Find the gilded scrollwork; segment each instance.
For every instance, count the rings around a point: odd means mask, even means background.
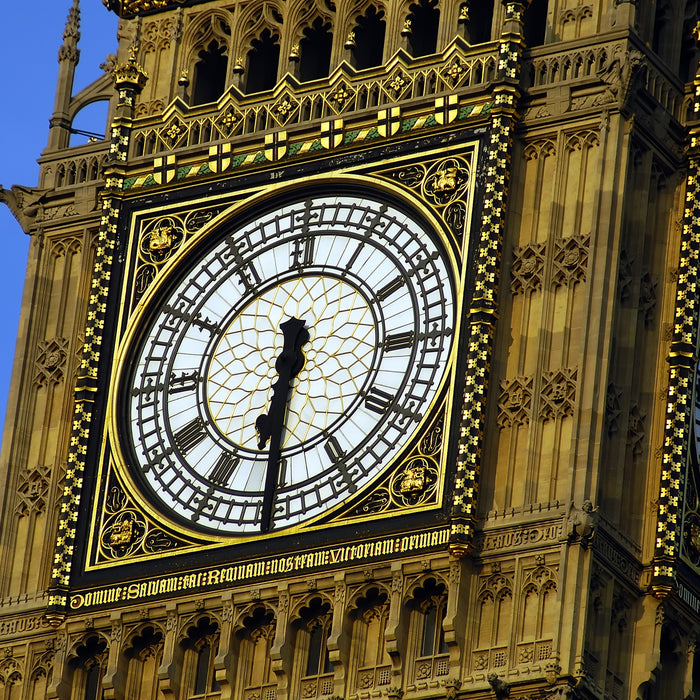
[[[103,562],[118,559],[122,560],[132,557],[138,557],[174,549],[190,543],[172,535],[156,524],[129,498],[115,474],[111,471],[109,478],[101,516],[98,561]]]
[[[467,156],[440,158],[432,162],[414,163],[395,169],[380,174],[419,194],[426,202],[430,203],[443,220],[457,241],[461,240],[469,223],[468,218],[469,212],[467,204],[468,194],[471,183],[471,158]]]
[[[380,483],[376,489],[348,511],[341,514],[338,518],[356,517],[393,511],[398,509],[415,508],[437,501],[440,470],[439,464],[441,455],[444,427],[444,418],[440,415],[433,422],[408,456]]]
[[[136,301],[142,296],[156,277],[161,266],[175,254],[186,240],[201,229],[219,213],[223,206],[197,209],[181,215],[168,215],[146,220],[142,223],[138,246],[138,265],[134,278],[134,288]]]

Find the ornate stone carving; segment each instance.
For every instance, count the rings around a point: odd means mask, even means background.
[[[497,422],[500,428],[515,427],[529,423],[531,415],[533,381],[532,377],[519,376],[512,379],[505,379],[501,381],[498,403],[498,413]]]
[[[573,415],[576,389],[577,369],[564,368],[560,370],[544,373],[542,380],[540,418],[544,421],[556,419],[560,417]]]
[[[545,243],[529,243],[514,251],[514,259],[511,268],[511,291],[513,295],[530,292],[541,288],[543,279]]]
[[[502,679],[498,677],[498,674],[492,672],[488,674],[487,679],[497,699],[497,700],[501,700],[510,696],[510,685]]]
[[[69,343],[67,339],[58,337],[39,342],[35,364],[35,368],[34,383],[38,386],[56,385],[62,382],[65,375]]]
[[[637,404],[633,404],[630,409],[628,421],[628,425],[627,444],[632,453],[633,457],[637,457],[643,452],[643,442],[646,433],[645,426],[646,412],[641,410]]]
[[[579,541],[585,548],[591,543],[595,534],[595,530],[597,519],[597,506],[595,508],[590,500],[585,500],[579,510],[572,504],[567,521],[567,537],[569,542]]]
[[[629,301],[630,295],[630,287],[633,281],[633,259],[629,257],[626,251],[621,250],[618,269],[618,293],[621,302]]]
[[[112,642],[120,643],[122,639],[123,629],[121,622],[117,621],[112,621],[111,632],[110,638]]]
[[[639,306],[639,311],[642,315],[645,325],[649,325],[652,322],[657,300],[656,292],[657,286],[657,282],[653,280],[649,272],[645,271],[642,275],[640,281]]]
[[[465,194],[471,181],[469,164],[463,158],[447,158],[432,165],[429,169],[423,182],[422,190],[426,199],[436,206],[446,206]]]
[[[612,382],[607,386],[606,397],[606,423],[608,435],[612,435],[619,431],[619,421],[621,414],[621,405],[622,391]]]
[[[20,484],[17,490],[17,499],[16,512],[22,516],[26,516],[33,512],[40,513],[44,511],[47,501],[50,482],[50,468],[43,466],[39,466],[32,470],[23,470],[20,476],[21,480]]]
[[[555,287],[574,284],[585,281],[590,240],[590,235],[582,236],[577,235],[557,240],[555,244],[552,283]]]

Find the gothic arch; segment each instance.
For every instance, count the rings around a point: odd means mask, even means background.
[[[243,10],[237,24],[237,33],[234,44],[238,47],[237,56],[241,56],[252,48],[252,41],[261,35],[263,30],[267,29],[272,33],[281,34],[283,24],[284,8],[276,2],[266,1],[260,6],[252,4]]]
[[[386,686],[391,681],[391,661],[387,649],[385,635],[388,621],[391,596],[390,590],[381,583],[372,582],[364,585],[354,592],[348,615],[351,622],[351,657],[349,671],[351,675],[350,682],[356,690],[366,690]]]
[[[440,591],[446,595],[449,588],[448,583],[444,576],[436,572],[431,572],[422,574],[413,580],[407,588],[407,592],[404,597],[403,604],[410,607],[416,604],[420,604],[423,595],[430,595],[430,591],[437,587],[440,587]]]
[[[207,612],[201,612],[186,618],[181,625],[178,636],[178,655],[181,668],[180,689],[180,696],[183,700],[218,690],[214,669],[214,661],[217,655],[221,628],[221,621],[214,614]]]
[[[282,51],[287,53],[280,54],[282,63],[288,60],[290,69],[298,75],[300,70],[301,56],[305,34],[316,24],[323,27],[329,25],[331,37],[335,40],[334,33],[336,29],[336,13],[328,8],[325,3],[318,0],[297,0],[289,7],[288,21],[287,43],[282,47]],[[328,74],[332,70],[333,60],[333,46],[331,46],[331,53]]]
[[[353,65],[360,70],[381,65],[384,59],[386,40],[388,9],[385,3],[380,0],[357,0],[349,10],[343,21],[342,30],[339,38],[344,41],[344,47],[352,54]],[[371,36],[372,28],[380,33],[376,36]],[[370,52],[374,53],[372,57],[363,58]],[[364,24],[368,19],[370,23],[365,28]],[[383,24],[383,29],[379,29],[379,23]]]
[[[196,60],[197,53],[203,49],[214,39],[226,47],[227,55],[230,48],[231,26],[231,18],[229,14],[218,10],[211,10],[187,27],[183,33],[182,44],[185,48],[185,64],[183,68],[191,67]]]
[[[71,700],[97,700],[102,697],[102,684],[107,662],[108,640],[101,632],[92,630],[83,635],[74,642],[68,656],[68,665],[70,678]]]
[[[294,631],[294,653],[292,679],[294,693],[298,696],[306,698],[314,698],[332,694],[333,688],[333,668],[330,661],[328,642],[331,632],[333,609],[333,600],[325,593],[314,591],[296,602],[291,618]]]
[[[13,657],[6,657],[0,663],[0,688],[5,689],[2,697],[11,700],[18,696],[13,689],[14,685],[18,687],[22,684],[23,678],[23,668],[21,662],[17,659]]]
[[[270,652],[275,640],[277,624],[277,611],[266,602],[254,601],[237,611],[234,627],[234,697],[248,697],[251,693],[263,697],[270,693],[276,684]]]
[[[158,624],[149,621],[141,624],[131,631],[122,647],[120,659],[120,664],[125,684],[125,697],[144,700],[157,697],[158,681],[158,668],[162,660],[165,632]]]
[[[402,15],[404,18],[401,32],[406,41],[406,47],[414,58],[430,55],[438,51],[441,7],[440,0],[411,0],[404,4]]]
[[[183,69],[190,77],[190,103],[200,104],[216,100],[223,94],[229,85],[231,45],[231,25],[229,16],[221,11],[210,11],[204,17],[186,30],[183,39],[183,44],[186,48]]]
[[[281,55],[283,32],[283,9],[273,2],[265,2],[261,8],[253,5],[244,11],[238,24],[239,31],[234,41],[237,48],[235,53],[236,61],[234,72],[243,75],[242,83],[245,87],[245,92],[255,92],[261,89],[271,89],[279,78],[282,72],[280,59]],[[268,55],[262,55],[258,57],[262,62],[263,66],[274,79],[260,81],[256,80],[256,89],[251,89],[250,78],[255,75],[251,70],[251,64],[253,60],[253,53],[266,36],[270,39],[267,43],[276,45],[276,51],[267,51]],[[261,72],[259,67],[256,72]],[[257,84],[263,82],[262,86]]]

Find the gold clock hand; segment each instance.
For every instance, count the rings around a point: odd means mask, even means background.
[[[293,317],[280,324],[284,339],[283,348],[275,363],[278,378],[272,386],[273,392],[268,413],[260,415],[256,420],[256,428],[258,435],[258,446],[261,451],[270,442],[261,518],[261,528],[264,533],[270,530],[272,523],[272,511],[276,490],[278,486],[282,437],[292,381],[304,367],[305,357],[302,351],[303,345],[308,342],[310,336],[303,320]]]

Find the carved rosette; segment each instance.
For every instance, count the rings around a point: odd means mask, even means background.
[[[558,240],[555,244],[553,274],[552,281],[554,286],[572,285],[585,281],[588,258],[588,252],[590,241],[590,235],[582,236],[577,235]]]
[[[21,516],[26,516],[32,513],[40,513],[44,511],[48,500],[50,483],[50,475],[51,471],[49,467],[39,466],[32,470],[23,470],[21,474],[21,481],[17,491],[16,513]]]
[[[544,272],[544,261],[545,243],[530,243],[515,250],[513,263],[511,269],[511,291],[513,295],[532,292],[541,289]]]
[[[573,416],[576,388],[577,369],[565,368],[557,371],[548,372],[543,375],[541,392],[540,417],[543,421],[552,420],[565,416]]]
[[[56,337],[49,340],[40,342],[37,349],[37,356],[35,362],[35,370],[34,383],[38,386],[47,386],[56,385],[62,382],[65,376],[67,361],[69,350],[69,343],[66,338]]]
[[[501,381],[498,405],[498,416],[497,421],[500,428],[515,427],[529,423],[531,417],[533,381],[532,377],[519,376],[512,379],[505,379]]]

